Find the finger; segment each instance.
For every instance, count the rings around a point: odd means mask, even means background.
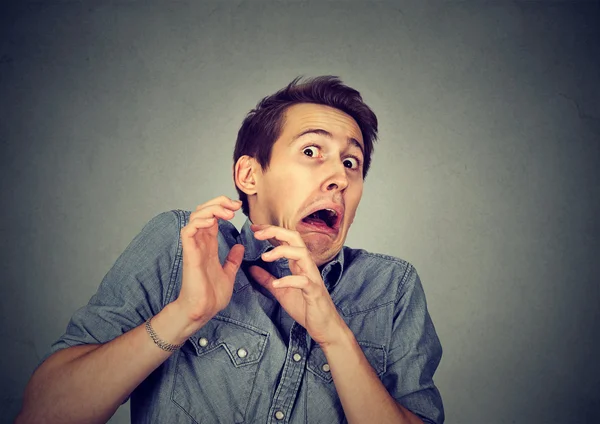
[[[272,282],[275,281],[275,277],[267,271],[262,268],[258,266],[250,266],[249,271],[254,280],[269,291],[279,301],[277,289],[272,286]]]
[[[231,281],[234,280],[238,270],[241,265],[245,249],[243,245],[239,244],[235,244],[231,249],[227,257],[223,266],[224,271]]]
[[[310,294],[313,288],[311,282],[308,277],[299,275],[290,275],[280,279],[276,279],[271,282],[271,285],[275,288],[294,288],[303,290],[305,293]]]
[[[210,228],[217,221],[213,218],[205,219],[197,218],[190,221],[187,225],[182,228],[181,233],[182,238],[188,238],[192,237],[196,234],[199,229],[203,229]]]
[[[301,262],[309,258],[309,252],[307,248],[303,247],[285,245],[281,245],[276,247],[270,251],[263,253],[260,257],[266,262],[272,262],[282,258],[286,258],[290,260],[293,260]]]
[[[281,302],[282,291],[284,291],[287,289],[280,290],[273,287],[272,282],[275,281],[275,277],[267,271],[262,268],[258,266],[250,266],[249,271],[254,280],[268,291],[274,296],[277,301]]]
[[[222,196],[217,197],[206,202],[198,206],[196,209],[201,209],[208,206],[215,205],[229,206],[236,207],[237,205],[241,205],[241,201],[232,199],[227,196],[222,195]]]
[[[254,236],[259,240],[275,239],[281,242],[285,242],[292,246],[305,247],[305,244],[299,233],[295,231],[276,226],[271,225],[254,232]]]
[[[194,212],[190,214],[190,219],[198,218],[202,218],[206,219],[208,218],[217,217],[225,219],[228,219],[234,216],[235,212],[220,205],[211,205],[204,208]]]
[[[234,210],[236,210],[240,208],[243,203],[239,200],[234,200],[224,195],[210,200],[196,207],[196,211],[203,209],[209,206],[218,205]]]
[[[220,205],[211,205],[190,214],[190,219],[192,220],[196,218],[207,219],[215,217],[227,220],[231,219],[235,216],[235,212]]]
[[[292,272],[297,275],[301,273],[307,275],[315,281],[321,281],[322,279],[321,275],[310,254],[308,248],[295,246],[281,245],[268,252],[262,253],[261,258],[266,262],[273,262],[279,259],[284,258],[295,261],[295,265],[301,269],[298,272],[295,268],[291,268]]]

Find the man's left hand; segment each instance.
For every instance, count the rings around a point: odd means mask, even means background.
[[[332,344],[342,337],[348,328],[338,312],[326,288],[318,268],[311,257],[310,252],[298,232],[271,225],[251,225],[255,237],[259,240],[275,239],[281,243],[272,250],[263,254],[262,259],[266,262],[272,262],[282,258],[287,258],[292,275],[277,279],[267,271],[257,266],[250,267],[249,271],[253,278],[270,292],[293,319],[305,328],[313,340],[322,345]]]

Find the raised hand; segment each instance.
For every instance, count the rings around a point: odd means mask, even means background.
[[[281,305],[293,319],[305,328],[313,340],[322,345],[333,343],[343,334],[340,330],[347,328],[336,308],[327,290],[316,265],[311,257],[310,252],[298,232],[271,225],[253,225],[251,229],[258,240],[275,239],[282,243],[269,252],[263,254],[262,259],[268,263],[284,257],[288,259],[291,275],[278,279],[264,269],[257,266],[250,267],[249,271],[254,279],[272,293]]]
[[[190,334],[195,332],[215,315],[227,306],[231,298],[236,274],[240,266],[245,248],[239,244],[234,245],[231,249],[223,266],[219,261],[218,252],[218,218],[229,220],[233,218],[236,212],[241,206],[241,202],[232,200],[224,195],[198,206],[190,216],[189,222],[181,231],[181,235],[183,254],[183,271],[181,292],[174,303],[180,307],[191,322]]]

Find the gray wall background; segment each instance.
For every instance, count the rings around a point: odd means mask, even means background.
[[[1,262],[1,421],[10,423],[20,407],[23,389],[39,359],[62,333],[72,313],[86,303],[119,254],[150,218],[167,209],[190,209],[220,194],[236,196],[230,173],[233,146],[241,120],[260,98],[282,87],[297,75],[335,74],[358,89],[379,116],[380,136],[361,206],[346,244],[396,256],[414,263],[421,276],[445,354],[435,378],[444,399],[448,423],[588,423],[600,421],[599,265],[600,165],[600,12],[596,2],[273,2],[229,1],[219,2],[24,2],[2,6],[0,24]],[[113,424],[128,422],[127,404],[112,419]]]

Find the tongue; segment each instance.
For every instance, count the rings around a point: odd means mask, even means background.
[[[316,228],[317,229],[329,229],[329,228],[325,222],[321,219],[312,217],[308,217],[302,220],[302,222],[306,224]]]

